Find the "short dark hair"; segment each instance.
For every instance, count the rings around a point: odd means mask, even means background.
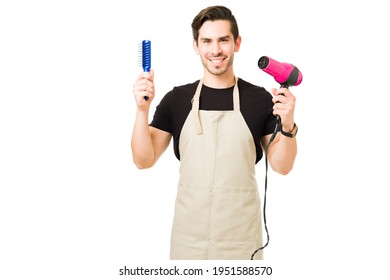
[[[198,15],[194,18],[191,26],[193,34],[193,38],[197,43],[199,35],[199,31],[204,22],[208,21],[223,20],[229,20],[231,27],[231,31],[233,35],[235,42],[239,35],[239,32],[237,22],[235,18],[230,9],[226,7],[222,6],[209,6],[198,13]]]

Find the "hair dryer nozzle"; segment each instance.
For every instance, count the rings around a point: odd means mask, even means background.
[[[281,84],[281,86],[287,87],[292,86],[296,86],[300,84],[302,80],[302,74],[297,67],[291,64],[285,63],[281,63],[271,58],[266,56],[261,56],[258,62],[258,66],[260,69],[274,77],[275,81]]]
[[[268,66],[269,62],[269,58],[267,56],[263,56],[259,58],[258,64],[259,68],[263,70],[264,69]]]

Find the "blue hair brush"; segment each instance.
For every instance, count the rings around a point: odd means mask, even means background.
[[[141,54],[139,56],[140,60],[141,59],[143,71],[145,72],[149,72],[151,68],[151,41],[149,40],[143,40],[142,43],[140,50]],[[146,95],[144,100],[148,100],[149,99]]]

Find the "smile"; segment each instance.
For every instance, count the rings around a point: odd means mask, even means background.
[[[225,59],[226,58],[222,58],[218,59],[209,59],[210,62],[214,64],[218,64],[222,63]]]

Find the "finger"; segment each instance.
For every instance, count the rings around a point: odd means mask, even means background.
[[[139,96],[140,95],[144,96],[145,94],[149,94],[148,95],[153,93],[153,88],[147,85],[148,84],[142,84],[144,85],[139,85],[139,86],[135,88],[135,94]]]
[[[151,98],[153,96],[153,92],[152,92],[148,90],[138,90],[140,91],[136,91],[134,95],[135,95],[136,99],[140,100],[144,98],[145,97]]]
[[[153,81],[153,78],[152,80],[150,72],[141,72],[138,77],[137,81],[143,80],[144,79],[148,80]]]
[[[279,88],[275,90],[275,94],[273,95],[285,95],[289,93],[287,93],[288,89],[286,88],[280,87],[282,88]]]
[[[282,103],[278,102],[279,103],[275,103],[273,107],[274,110],[284,110],[286,109],[286,105]]]
[[[150,72],[141,72],[139,76],[138,80],[142,80],[144,79],[148,80],[152,82],[154,82],[154,70],[150,70]]]
[[[143,78],[141,79],[136,81],[133,86],[134,90],[138,90],[139,89],[143,90],[148,87],[152,89],[154,88],[154,83],[151,81],[147,79]]]
[[[275,103],[279,103],[278,102],[282,103],[286,103],[287,102],[287,98],[283,95],[278,95],[274,96],[272,100],[274,104]]]
[[[138,86],[142,87],[146,87],[145,86],[153,89],[154,87],[154,83],[151,81],[147,79],[143,79],[138,82]]]
[[[282,94],[288,98],[286,99],[295,99],[295,97],[288,88],[280,88],[279,93],[279,95],[283,95]]]
[[[272,88],[271,91],[274,96],[287,96],[285,95],[289,96],[289,90],[286,88],[282,88],[283,87],[276,89],[277,88]]]

